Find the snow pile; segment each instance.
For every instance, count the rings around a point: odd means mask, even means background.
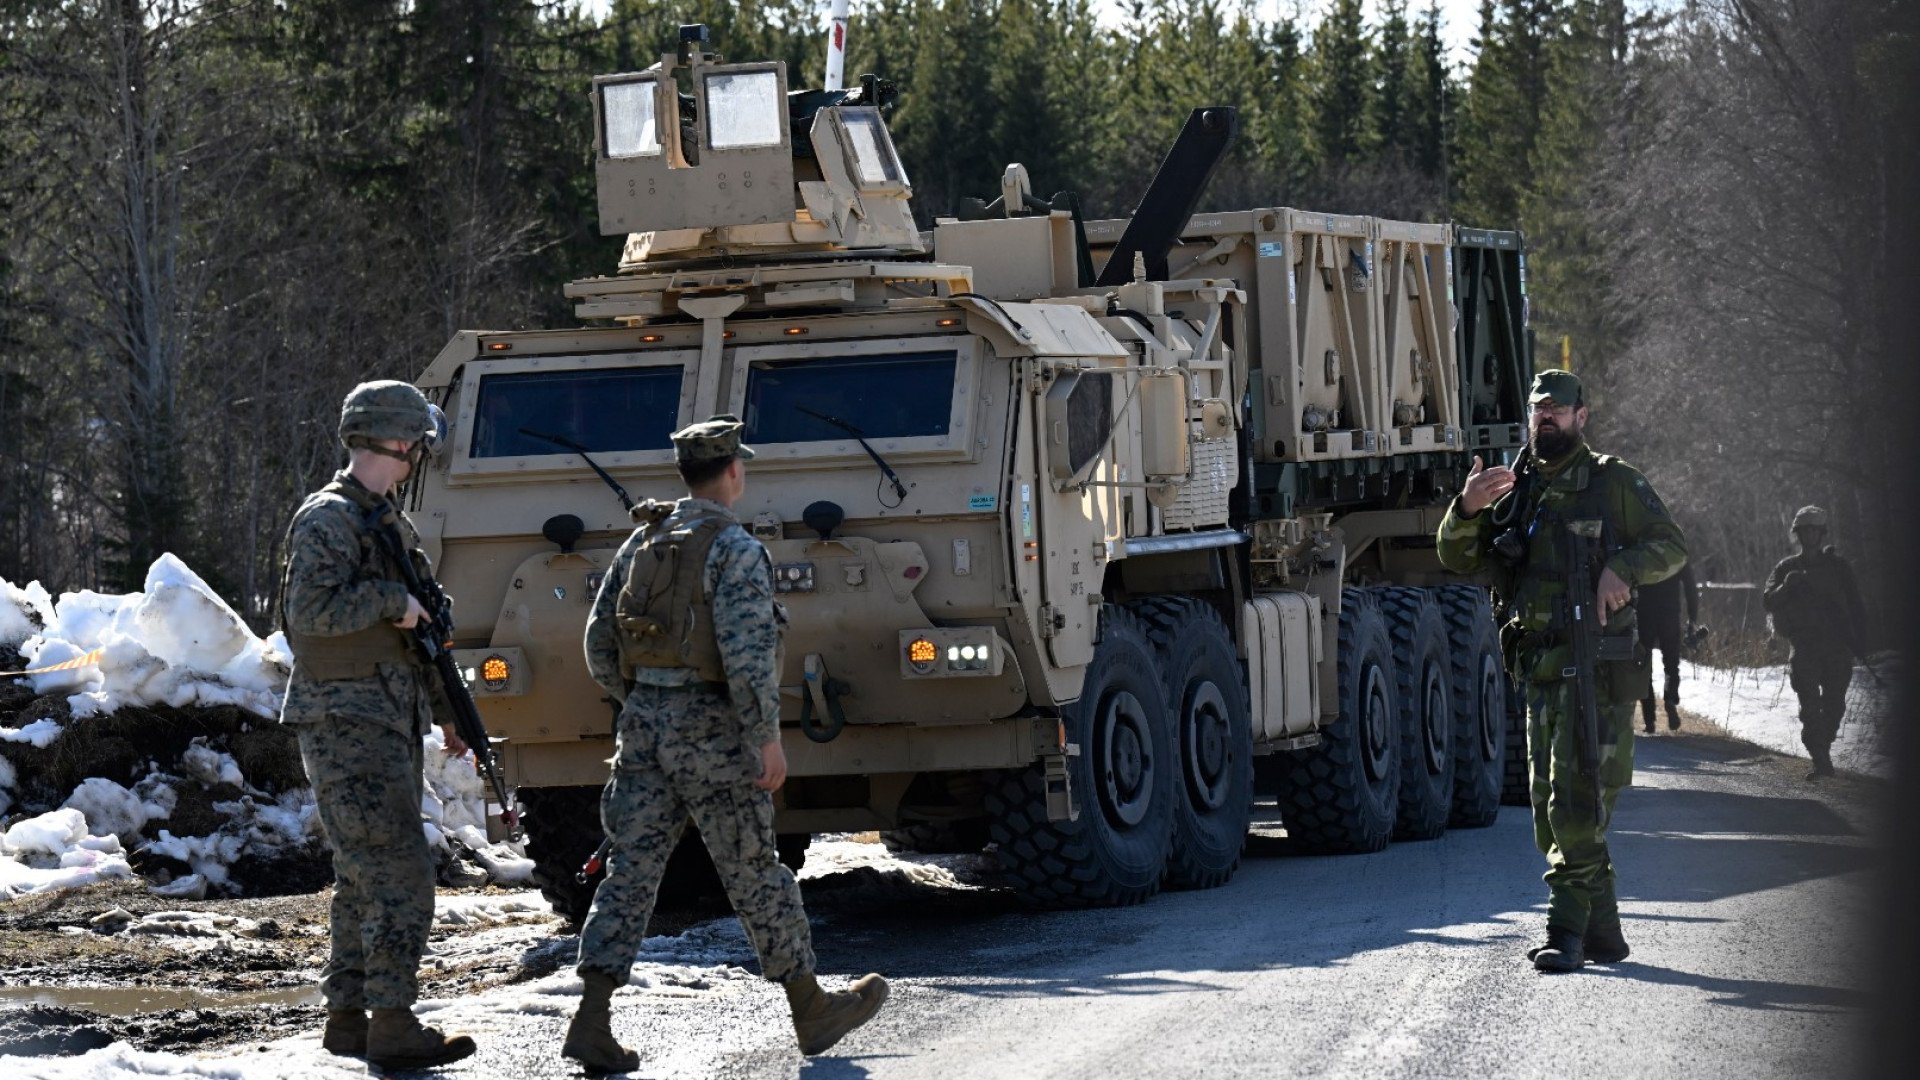
[[[134,876],[118,837],[90,835],[86,815],[70,806],[15,823],[0,834],[0,901],[26,894],[95,883],[102,880]]]
[[[24,624],[30,632],[18,644],[31,669],[44,669],[99,653],[94,659],[65,670],[44,672],[30,678],[35,694],[65,693],[74,718],[102,715],[129,705],[238,705],[262,716],[275,716],[290,664],[282,636],[263,641],[254,636],[237,614],[204,581],[175,556],[166,553],[151,565],[142,592],[114,596],[90,591],[64,593],[53,602],[37,582],[22,590],[0,580],[0,643]]]
[[[1802,742],[1798,698],[1790,685],[1788,666],[1724,669],[1682,662],[1681,705],[1704,716],[1738,738],[1779,753],[1805,758],[1809,755]],[[1894,771],[1891,737],[1893,682],[1907,675],[1900,655],[1884,651],[1873,656],[1873,671],[1857,664],[1847,695],[1847,707],[1831,755],[1837,770],[1890,778]]]
[[[35,634],[52,617],[53,601],[43,586],[36,581],[22,589],[0,578],[0,646],[13,647],[19,645]]]
[[[261,717],[276,718],[292,660],[283,635],[258,638],[206,582],[170,553],[152,564],[141,592],[118,596],[82,590],[53,597],[37,582],[21,588],[0,579],[0,647],[16,648],[31,670],[77,661],[74,667],[29,677],[32,695],[64,697],[71,720],[40,717],[17,728],[0,723],[0,744],[45,751],[82,720],[98,723],[127,707],[238,707]],[[241,891],[233,867],[244,859],[254,868],[294,858],[325,876],[326,854],[310,789],[282,790],[298,782],[298,761],[281,752],[280,778],[247,775],[260,763],[259,736],[240,723],[239,734],[194,737],[175,762],[171,748],[152,761],[125,763],[112,777],[89,775],[68,794],[43,772],[31,772],[38,793],[19,793],[20,768],[41,769],[47,759],[20,757],[21,768],[0,752],[0,815],[27,799],[29,811],[59,806],[78,815],[84,836],[118,839],[162,895],[192,899]],[[421,808],[424,834],[439,856],[444,876],[459,884],[528,882],[534,866],[519,846],[488,843],[486,791],[470,756],[450,757],[437,730],[427,735]],[[38,865],[66,854],[40,851],[32,864],[10,850],[0,852],[0,877],[13,892],[98,880],[79,874],[49,876],[57,867]],[[116,850],[120,874],[125,877],[126,854]],[[84,767],[114,771],[88,758]],[[186,825],[170,820],[184,803],[182,811]],[[251,758],[240,743],[254,740]],[[280,729],[291,747],[292,729]]]

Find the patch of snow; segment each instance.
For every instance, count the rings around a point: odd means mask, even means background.
[[[205,736],[194,738],[182,756],[181,763],[191,777],[209,786],[227,784],[239,787],[245,786],[245,778],[238,764],[230,754],[210,749]]]
[[[109,779],[92,777],[83,781],[62,804],[84,814],[89,832],[95,835],[112,835],[125,839],[133,838],[144,829],[149,819],[146,803],[134,792]]]
[[[1682,662],[1681,703],[1684,708],[1705,716],[1737,738],[1785,755],[1807,758],[1809,754],[1801,740],[1798,699],[1789,682],[1788,666],[1724,669]],[[1893,681],[1906,677],[1906,667],[1897,653],[1883,652],[1872,657],[1880,681],[1863,665],[1857,665],[1847,693],[1847,708],[1830,755],[1837,770],[1890,778],[1894,771],[1890,731]]]
[[[0,755],[0,814],[4,814],[10,807],[12,802],[12,795],[11,790],[17,782],[17,773],[10,760]]]
[[[26,894],[90,884],[110,878],[131,878],[133,874],[117,836],[90,837],[84,812],[67,807],[15,823],[0,835],[0,899],[9,899]]]
[[[27,743],[39,749],[44,749],[57,739],[62,730],[62,725],[51,719],[42,718],[20,728],[0,727],[0,741]]]
[[[36,633],[51,615],[52,602],[44,587],[35,581],[22,589],[0,577],[0,646],[17,646]]]

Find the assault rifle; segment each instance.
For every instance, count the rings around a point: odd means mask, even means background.
[[[510,840],[519,841],[523,835],[518,810],[508,792],[501,766],[467,683],[458,668],[450,650],[452,624],[450,599],[442,586],[417,564],[405,547],[390,509],[380,508],[369,512],[365,524],[400,570],[406,589],[427,612],[412,628],[414,644],[437,672],[451,707],[455,732],[473,753],[477,771],[490,787],[501,808],[500,821],[505,825]]]
[[[1604,633],[1600,625],[1597,592],[1599,574],[1604,566],[1605,550],[1601,535],[1601,521],[1571,521],[1566,532],[1567,567],[1566,590],[1558,602],[1560,609],[1557,620],[1566,630],[1573,663],[1561,673],[1574,681],[1574,720],[1576,724],[1576,751],[1580,774],[1593,785],[1595,822],[1604,821],[1604,794],[1600,774],[1600,720],[1596,685],[1601,661],[1633,660],[1633,636]]]

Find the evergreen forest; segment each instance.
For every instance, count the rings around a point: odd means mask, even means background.
[[[1883,415],[1888,401],[1911,400],[1912,281],[1902,263],[1920,199],[1915,7],[1886,0],[1482,0],[1467,55],[1447,55],[1438,10],[1413,1],[1127,0],[1103,22],[1089,0],[854,0],[847,71],[894,79],[900,94],[890,118],[925,225],[967,196],[993,198],[1006,163],[1023,162],[1038,193],[1074,190],[1094,217],[1128,214],[1191,107],[1237,105],[1242,134],[1201,208],[1284,206],[1525,230],[1540,363],[1558,363],[1562,339],[1596,399],[1591,441],[1644,469],[1690,534],[1701,579],[1755,582],[1786,550],[1795,507],[1818,502],[1836,512],[1836,540],[1872,577],[1896,566],[1907,429]],[[825,6],[808,0],[618,0],[591,14],[568,0],[6,0],[0,7],[0,578],[64,589],[136,589],[153,558],[172,550],[210,579],[260,629],[271,624],[289,514],[343,459],[333,433],[342,394],[364,378],[414,378],[456,330],[568,325],[565,281],[612,271],[621,243],[596,231],[588,87],[592,75],[644,68],[672,46],[679,23],[704,22],[728,59],[784,59],[795,87],[820,83]]]

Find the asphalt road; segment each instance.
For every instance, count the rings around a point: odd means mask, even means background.
[[[1544,889],[1525,811],[1508,807],[1495,826],[1363,857],[1292,857],[1282,841],[1256,835],[1240,874],[1221,890],[1164,895],[1134,909],[1060,914],[1023,912],[995,894],[831,906],[815,932],[824,977],[880,970],[893,979],[894,998],[880,1016],[827,1057],[806,1061],[793,1049],[777,987],[759,981],[705,1000],[624,992],[616,1001],[616,1032],[643,1051],[642,1075],[829,1078],[1366,1076],[1371,1077],[1800,1077],[1849,1073],[1861,1050],[1866,971],[1863,923],[1883,860],[1869,839],[1876,788],[1857,780],[1806,785],[1801,764],[1705,735],[1642,739],[1635,787],[1623,795],[1613,836],[1632,959],[1562,977],[1535,974],[1522,955],[1542,932]],[[463,1075],[553,1075],[561,1020],[532,1017],[517,1037],[493,1038]]]

